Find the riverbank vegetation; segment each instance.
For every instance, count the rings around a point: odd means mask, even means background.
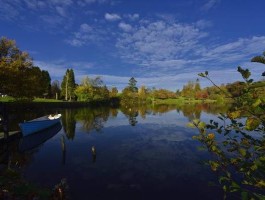
[[[84,76],[80,84],[76,84],[74,70],[70,68],[66,70],[61,83],[57,80],[51,81],[49,72],[41,69],[33,64],[32,58],[25,52],[20,50],[16,45],[15,41],[5,38],[1,38],[0,43],[0,101],[4,102],[13,101],[26,101],[49,102],[71,101],[84,102],[109,102],[110,104],[119,102],[122,104],[145,104],[149,103],[156,104],[172,104],[187,103],[210,102],[215,102],[222,103],[233,100],[233,98],[241,95],[247,86],[244,82],[237,82],[224,85],[201,88],[199,80],[187,82],[181,90],[172,91],[161,88],[148,88],[143,85],[138,87],[137,80],[133,77],[128,80],[128,85],[119,93],[117,87],[107,87],[103,80],[99,77],[92,78],[87,76]],[[252,87],[264,87],[255,94],[259,96],[264,94],[264,90],[265,80],[260,80],[254,83]],[[253,58],[253,61],[259,61],[263,62],[262,56]]]
[[[213,172],[217,172],[219,182],[223,189],[225,195],[224,198],[243,199],[265,199],[265,143],[265,90],[264,81],[255,82],[250,78],[251,74],[250,70],[238,67],[238,71],[242,76],[244,82],[236,82],[237,90],[230,88],[229,93],[216,86],[221,92],[233,99],[233,104],[232,108],[229,112],[220,114],[219,121],[211,119],[207,124],[197,119],[191,121],[190,126],[197,127],[199,131],[199,135],[193,137],[202,143],[204,148],[211,152],[213,156],[207,163],[211,168]],[[252,58],[252,62],[260,62],[265,64],[265,52],[263,56]],[[203,77],[214,83],[207,72],[198,75]],[[223,136],[221,141],[217,139],[218,135]]]

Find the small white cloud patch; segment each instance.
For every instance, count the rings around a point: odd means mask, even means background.
[[[105,15],[105,19],[108,21],[116,21],[121,19],[121,18],[118,14],[112,13],[113,14],[107,13]]]
[[[118,26],[119,26],[119,28],[126,32],[130,32],[132,30],[132,26],[129,24],[122,22],[120,22]]]

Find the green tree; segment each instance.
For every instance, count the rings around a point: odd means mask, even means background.
[[[91,81],[88,76],[87,76],[83,78],[80,85],[76,87],[75,93],[78,99],[78,101],[89,101],[93,99],[93,88],[91,82]]]
[[[145,86],[141,86],[139,90],[138,89],[138,94],[139,100],[143,102],[144,101],[147,99],[147,90]]]
[[[135,78],[133,77],[132,76],[129,80],[128,87],[131,92],[138,92],[138,89],[136,85],[137,82]]]
[[[181,90],[181,95],[188,98],[194,98],[195,96],[195,83],[191,81],[189,81],[185,86],[184,84],[182,91]]]
[[[50,97],[51,95],[51,79],[48,71],[42,70],[41,73],[41,75],[42,73],[41,78],[42,92],[43,96],[48,97],[46,96]]]
[[[60,90],[60,85],[58,80],[54,80],[51,85],[51,97],[57,99],[58,99],[59,95],[60,97],[61,88]]]
[[[200,84],[199,79],[196,79],[196,82],[194,87],[195,93],[201,91],[201,87]]]
[[[1,38],[0,41],[0,92],[12,96],[17,99],[21,99],[25,98],[29,99],[33,99],[34,96],[41,96],[44,89],[45,89],[46,85],[43,85],[43,77],[44,79],[43,73],[47,75],[49,74],[41,71],[39,67],[33,66],[32,60],[28,53],[21,51],[16,45],[15,40],[10,40],[6,38]]]
[[[62,89],[61,94],[67,101],[70,100],[70,101],[75,98],[75,87],[76,89],[75,77],[73,69],[67,69],[64,78],[63,76],[63,80],[61,86]]]
[[[111,98],[117,97],[118,93],[118,89],[116,87],[112,87],[110,91],[110,94],[109,94]]]
[[[103,81],[100,77],[95,77],[97,78],[92,79],[87,76],[81,81],[81,84],[76,88],[75,93],[78,98],[78,101],[97,101],[108,100],[110,95],[109,92],[109,91]]]

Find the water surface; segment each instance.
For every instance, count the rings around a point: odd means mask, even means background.
[[[225,112],[227,108],[221,106],[203,104],[199,105],[171,106],[165,105],[153,107],[121,108],[117,109],[104,107],[95,109],[90,108],[38,110],[26,110],[9,114],[13,120],[10,126],[16,128],[18,121],[23,119],[29,119],[53,112],[62,112],[62,129],[57,130],[54,135],[44,143],[37,147],[29,150],[16,148],[9,153],[17,156],[21,166],[20,171],[25,179],[41,186],[51,188],[63,178],[66,178],[69,188],[69,196],[73,199],[222,199],[222,193],[219,187],[210,186],[209,182],[216,182],[216,177],[203,162],[209,158],[208,152],[198,150],[200,143],[192,139],[192,136],[197,134],[197,130],[188,128],[186,123],[195,118],[207,121],[212,118],[216,118],[216,113]],[[91,149],[93,145],[96,150],[96,155],[92,154]],[[61,141],[65,141],[64,150]]]

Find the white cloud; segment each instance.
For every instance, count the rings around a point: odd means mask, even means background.
[[[57,6],[56,7],[56,11],[63,17],[67,17],[66,11],[63,7]]]
[[[83,32],[88,32],[92,31],[92,27],[85,23],[83,24],[81,24],[80,27],[80,31]]]
[[[1,1],[0,17],[3,19],[8,20],[13,20],[17,19],[17,16],[19,16],[19,11],[21,8],[19,2],[16,8],[16,5],[15,7],[16,2],[15,0],[12,4],[12,2],[5,1]]]
[[[120,51],[121,56],[125,60],[135,64],[139,64],[149,68],[155,68],[158,66],[157,64],[166,66],[169,62],[171,62],[170,66],[172,66],[172,61],[176,61],[180,60],[185,56],[200,47],[199,40],[207,36],[207,33],[204,32],[195,27],[194,25],[182,24],[174,22],[173,23],[160,20],[151,22],[142,20],[138,26],[133,27],[133,31],[129,33],[123,33],[117,42],[116,46]]]
[[[217,5],[221,0],[207,0],[207,2],[200,8],[202,9],[200,10],[207,11],[211,9]]]
[[[58,27],[58,26],[63,24],[63,22],[64,22],[62,17],[61,16],[53,15],[43,15],[39,17],[41,18],[40,19],[51,27],[59,28]]]
[[[207,28],[212,26],[212,22],[207,20],[199,20],[195,23],[196,27],[199,27],[197,28],[202,29]]]
[[[133,13],[135,14],[128,14],[124,16],[126,17],[133,21],[139,19],[140,15],[137,13]]]
[[[205,49],[198,53],[202,54],[201,55],[201,59],[198,61],[204,61],[206,62],[213,61],[217,62],[221,64],[227,63],[231,63],[240,62],[245,59],[250,59],[252,56],[257,55],[264,51],[265,41],[265,36],[254,36],[250,38],[240,38],[236,41],[230,43],[224,44],[217,44],[213,47],[205,47]]]
[[[66,44],[67,43],[73,46],[78,47],[91,44],[99,45],[104,39],[105,38],[104,35],[107,34],[106,31],[105,31],[99,27],[93,27],[85,23],[83,24],[81,24],[79,29],[76,33],[75,31],[70,38],[71,39],[66,40]]]
[[[252,56],[257,55],[264,51],[265,41],[265,36],[246,38],[242,38],[230,43],[221,43],[213,45],[206,43],[204,39],[208,34],[204,32],[198,27],[205,28],[207,22],[202,21],[193,25],[173,23],[168,23],[164,21],[157,21],[153,22],[145,21],[141,21],[139,26],[134,27],[133,32],[122,34],[116,45],[119,50],[121,55],[125,62],[141,65],[142,67],[135,70],[135,73],[142,77],[146,75],[146,78],[137,78],[139,84],[143,84],[149,87],[167,88],[172,90],[179,89],[189,81],[195,81],[198,77],[198,73],[208,70],[216,83],[216,84],[229,83],[242,79],[236,68],[239,65],[250,69],[255,80],[261,80],[261,74],[264,70],[264,66],[259,67],[255,66],[253,68],[253,63],[245,65],[245,62],[249,60]],[[205,79],[201,79],[201,85],[204,87],[212,84]],[[172,85],[172,83],[177,83],[177,85]]]
[[[73,4],[74,2],[71,0],[47,0],[49,1],[45,1],[48,3],[54,5],[69,6]]]
[[[87,6],[94,3],[103,4],[108,3],[112,4],[114,2],[110,0],[78,0],[77,3],[78,5],[83,7],[86,6]]]
[[[118,26],[119,26],[119,28],[126,32],[130,32],[132,30],[132,26],[129,24],[122,22],[120,22]]]
[[[112,13],[113,14],[107,13],[105,15],[105,19],[108,21],[116,21],[121,19],[121,18],[118,14]]]

